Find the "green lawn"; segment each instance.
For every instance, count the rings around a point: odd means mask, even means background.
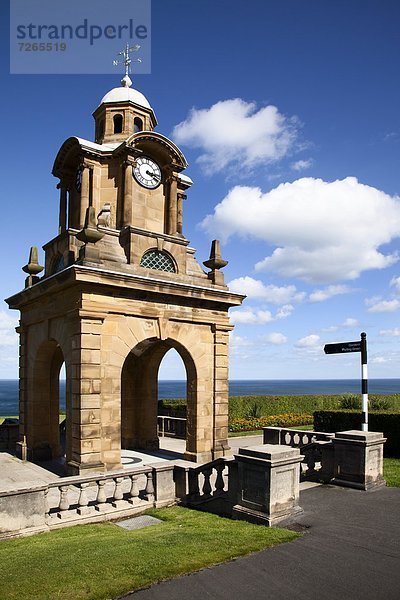
[[[1,588],[0,597],[9,600],[53,599],[88,600],[115,598],[128,592],[161,580],[187,573],[280,543],[294,540],[299,535],[291,531],[254,525],[240,521],[234,521],[180,507],[148,511],[163,520],[162,524],[130,532],[124,530],[110,523],[74,527],[26,538],[0,542],[0,574]]]
[[[386,481],[388,486],[395,487],[400,487],[400,458],[384,458],[384,477]]]

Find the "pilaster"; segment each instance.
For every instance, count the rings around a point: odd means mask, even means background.
[[[223,456],[231,456],[231,451],[228,442],[228,424],[229,402],[229,385],[228,374],[229,332],[234,328],[229,325],[221,326],[213,325],[212,328],[214,336],[214,399],[213,404],[214,414],[213,437],[213,459]]]

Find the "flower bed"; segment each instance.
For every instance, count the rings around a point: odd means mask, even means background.
[[[283,414],[273,415],[251,418],[234,418],[229,421],[229,432],[251,431],[261,429],[264,427],[270,426],[287,427],[301,425],[308,425],[313,424],[313,416],[309,414],[299,413],[285,413]]]

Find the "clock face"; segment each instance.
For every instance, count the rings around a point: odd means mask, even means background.
[[[136,158],[135,165],[133,169],[133,174],[138,183],[143,186],[150,189],[155,189],[161,182],[161,170],[157,163],[150,158],[143,156]]]
[[[79,168],[77,171],[75,179],[75,186],[77,191],[79,192],[81,191],[82,183],[82,169]]]

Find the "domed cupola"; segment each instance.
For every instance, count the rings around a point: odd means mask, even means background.
[[[127,73],[121,81],[121,86],[112,89],[103,97],[99,106],[93,114],[96,123],[95,140],[97,144],[121,142],[127,139],[134,133],[142,131],[152,131],[158,123],[155,114],[146,97],[140,92],[132,87],[132,81]]]

